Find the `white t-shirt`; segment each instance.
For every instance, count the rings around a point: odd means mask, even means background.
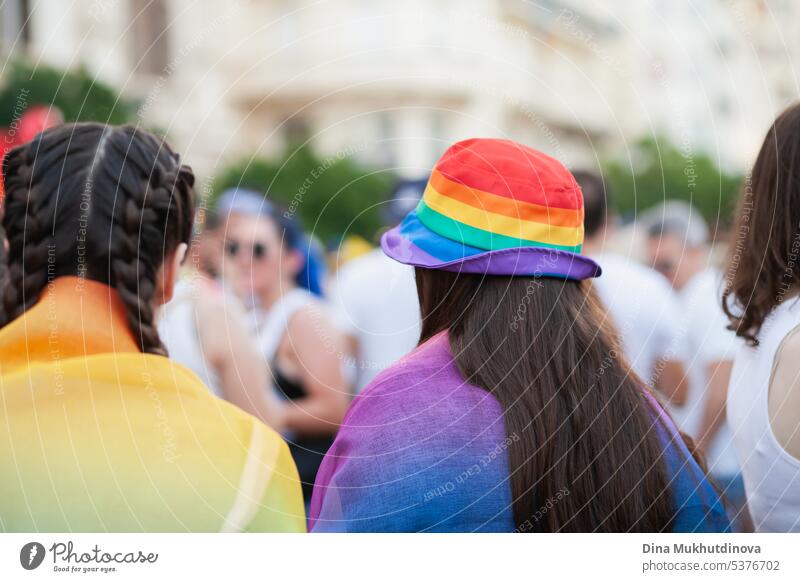
[[[651,387],[659,360],[683,360],[685,353],[680,340],[680,311],[676,295],[668,281],[659,273],[639,263],[635,259],[614,253],[604,253],[593,257],[604,270],[600,278],[594,280],[594,286],[611,319],[621,336],[623,348],[633,370]]]
[[[420,330],[420,314],[413,268],[396,262],[385,256],[379,248],[346,264],[334,275],[330,296],[334,322],[342,332],[357,339],[358,353],[354,365],[356,391],[360,391],[382,370],[412,350],[418,342]]]
[[[689,382],[689,391],[686,402],[681,408],[671,407],[671,412],[679,428],[694,438],[698,438],[704,412],[705,394],[708,380],[707,371],[709,365],[718,361],[733,360],[740,343],[733,332],[726,329],[729,322],[721,307],[722,277],[716,269],[710,268],[695,275],[679,292],[682,315],[682,336],[688,348],[686,363]],[[722,477],[732,477],[740,471],[735,451],[732,434],[726,421],[720,428],[707,453],[708,470],[713,474]]]
[[[158,332],[161,339],[168,351],[170,359],[183,365],[195,372],[209,389],[217,396],[222,397],[222,392],[218,376],[212,365],[205,359],[198,331],[196,305],[197,296],[201,292],[198,281],[193,278],[184,278],[179,281],[175,287],[172,300],[160,310],[158,325]]]

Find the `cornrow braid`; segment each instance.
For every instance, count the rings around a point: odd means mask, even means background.
[[[75,275],[108,284],[116,290],[125,307],[127,323],[142,352],[166,355],[155,326],[154,302],[159,269],[180,244],[189,242],[194,211],[194,176],[168,145],[148,132],[132,126],[114,127],[91,123],[63,125],[42,133],[32,142],[9,153],[2,166],[6,187],[6,205],[2,221],[9,244],[8,256],[2,259],[8,269],[8,283],[4,289],[0,311],[0,326],[16,318],[35,302],[50,279],[64,275]]]
[[[43,219],[50,209],[46,206],[48,201],[41,188],[33,184],[33,157],[30,150],[14,150],[6,158],[9,164],[16,164],[16,171],[6,178],[6,195],[4,203],[4,216],[18,217],[9,221],[4,233],[8,243],[8,260],[6,266],[6,280],[3,289],[0,313],[0,324],[4,325],[15,318],[36,301],[47,282],[47,261],[48,251],[51,240]]]
[[[0,294],[5,289],[9,282],[8,263],[8,259],[5,242],[6,238],[5,228],[2,225],[2,219],[4,214],[3,205],[3,199],[0,199]],[[0,301],[0,328],[5,324],[5,312]]]
[[[186,171],[176,165],[168,170],[161,164],[152,162],[142,144],[135,141],[135,130],[124,130],[109,137],[109,146],[125,157],[128,163],[137,167],[140,175],[147,176],[143,181],[130,173],[121,173],[117,178],[118,188],[127,195],[122,197],[115,218],[116,228],[111,231],[111,260],[110,267],[115,286],[126,307],[129,327],[137,332],[142,351],[166,355],[166,351],[159,338],[155,324],[152,302],[156,288],[157,259],[162,262],[167,251],[159,243],[159,230],[168,227],[170,213],[178,214],[178,224],[189,206],[188,196],[193,180]],[[146,135],[141,138],[151,148],[159,149],[166,146],[157,143],[152,136]],[[167,151],[170,157],[178,161],[174,153]]]

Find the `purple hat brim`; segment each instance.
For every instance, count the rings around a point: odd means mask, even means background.
[[[416,212],[411,212],[401,224],[386,232],[381,239],[381,246],[385,254],[396,261],[417,267],[475,274],[510,276],[539,276],[580,280],[601,276],[602,270],[596,262],[586,256],[558,249],[531,246],[510,248],[488,251],[467,246],[441,236],[428,229],[416,218]]]

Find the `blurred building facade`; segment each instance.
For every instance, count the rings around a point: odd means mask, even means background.
[[[661,0],[614,0],[600,4],[574,0],[405,0],[344,0],[326,2],[239,0],[216,2],[205,0],[6,0],[0,9],[3,50],[61,67],[85,66],[138,101],[142,122],[164,129],[201,176],[212,176],[221,163],[243,155],[276,153],[293,140],[310,138],[325,156],[354,156],[409,176],[422,175],[450,141],[470,136],[506,136],[548,151],[574,167],[595,166],[599,156],[624,150],[640,135],[666,135],[680,147],[702,149],[717,155],[721,164],[739,169],[749,162],[774,114],[800,94],[795,67],[800,39],[790,28],[800,15],[800,3],[787,0],[706,0],[684,3]]]

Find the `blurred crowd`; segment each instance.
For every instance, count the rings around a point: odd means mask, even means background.
[[[194,370],[213,392],[266,422],[285,436],[297,464],[308,504],[317,471],[353,398],[384,369],[416,347],[420,334],[420,314],[413,268],[393,261],[369,241],[346,237],[334,252],[327,253],[292,213],[271,203],[270,193],[240,188],[226,191],[209,207],[203,209],[175,297],[165,308],[158,328],[172,358]],[[585,253],[602,265],[603,275],[592,284],[608,321],[618,333],[620,353],[614,355],[628,360],[634,373],[654,389],[682,431],[696,441],[740,531],[750,530],[744,488],[725,412],[726,394],[737,340],[720,305],[724,277],[716,257],[720,256],[723,237],[709,228],[701,214],[688,203],[672,199],[625,222],[615,213],[614,196],[599,174],[575,170],[585,203]],[[398,222],[421,199],[426,181],[400,181],[388,206],[387,226]]]
[[[346,235],[327,249],[279,193],[241,186],[198,200],[193,172],[162,139],[138,127],[66,123],[41,115],[26,122],[44,131],[5,153],[3,164],[0,336],[0,387],[6,412],[0,454],[4,470],[19,477],[4,481],[3,527],[15,530],[79,531],[795,531],[800,525],[797,357],[800,352],[797,261],[800,182],[797,166],[800,104],[775,119],[741,195],[730,234],[677,195],[632,217],[617,214],[614,193],[601,173],[567,167],[546,153],[506,139],[476,138],[451,144],[425,178],[397,181],[372,241]]]

